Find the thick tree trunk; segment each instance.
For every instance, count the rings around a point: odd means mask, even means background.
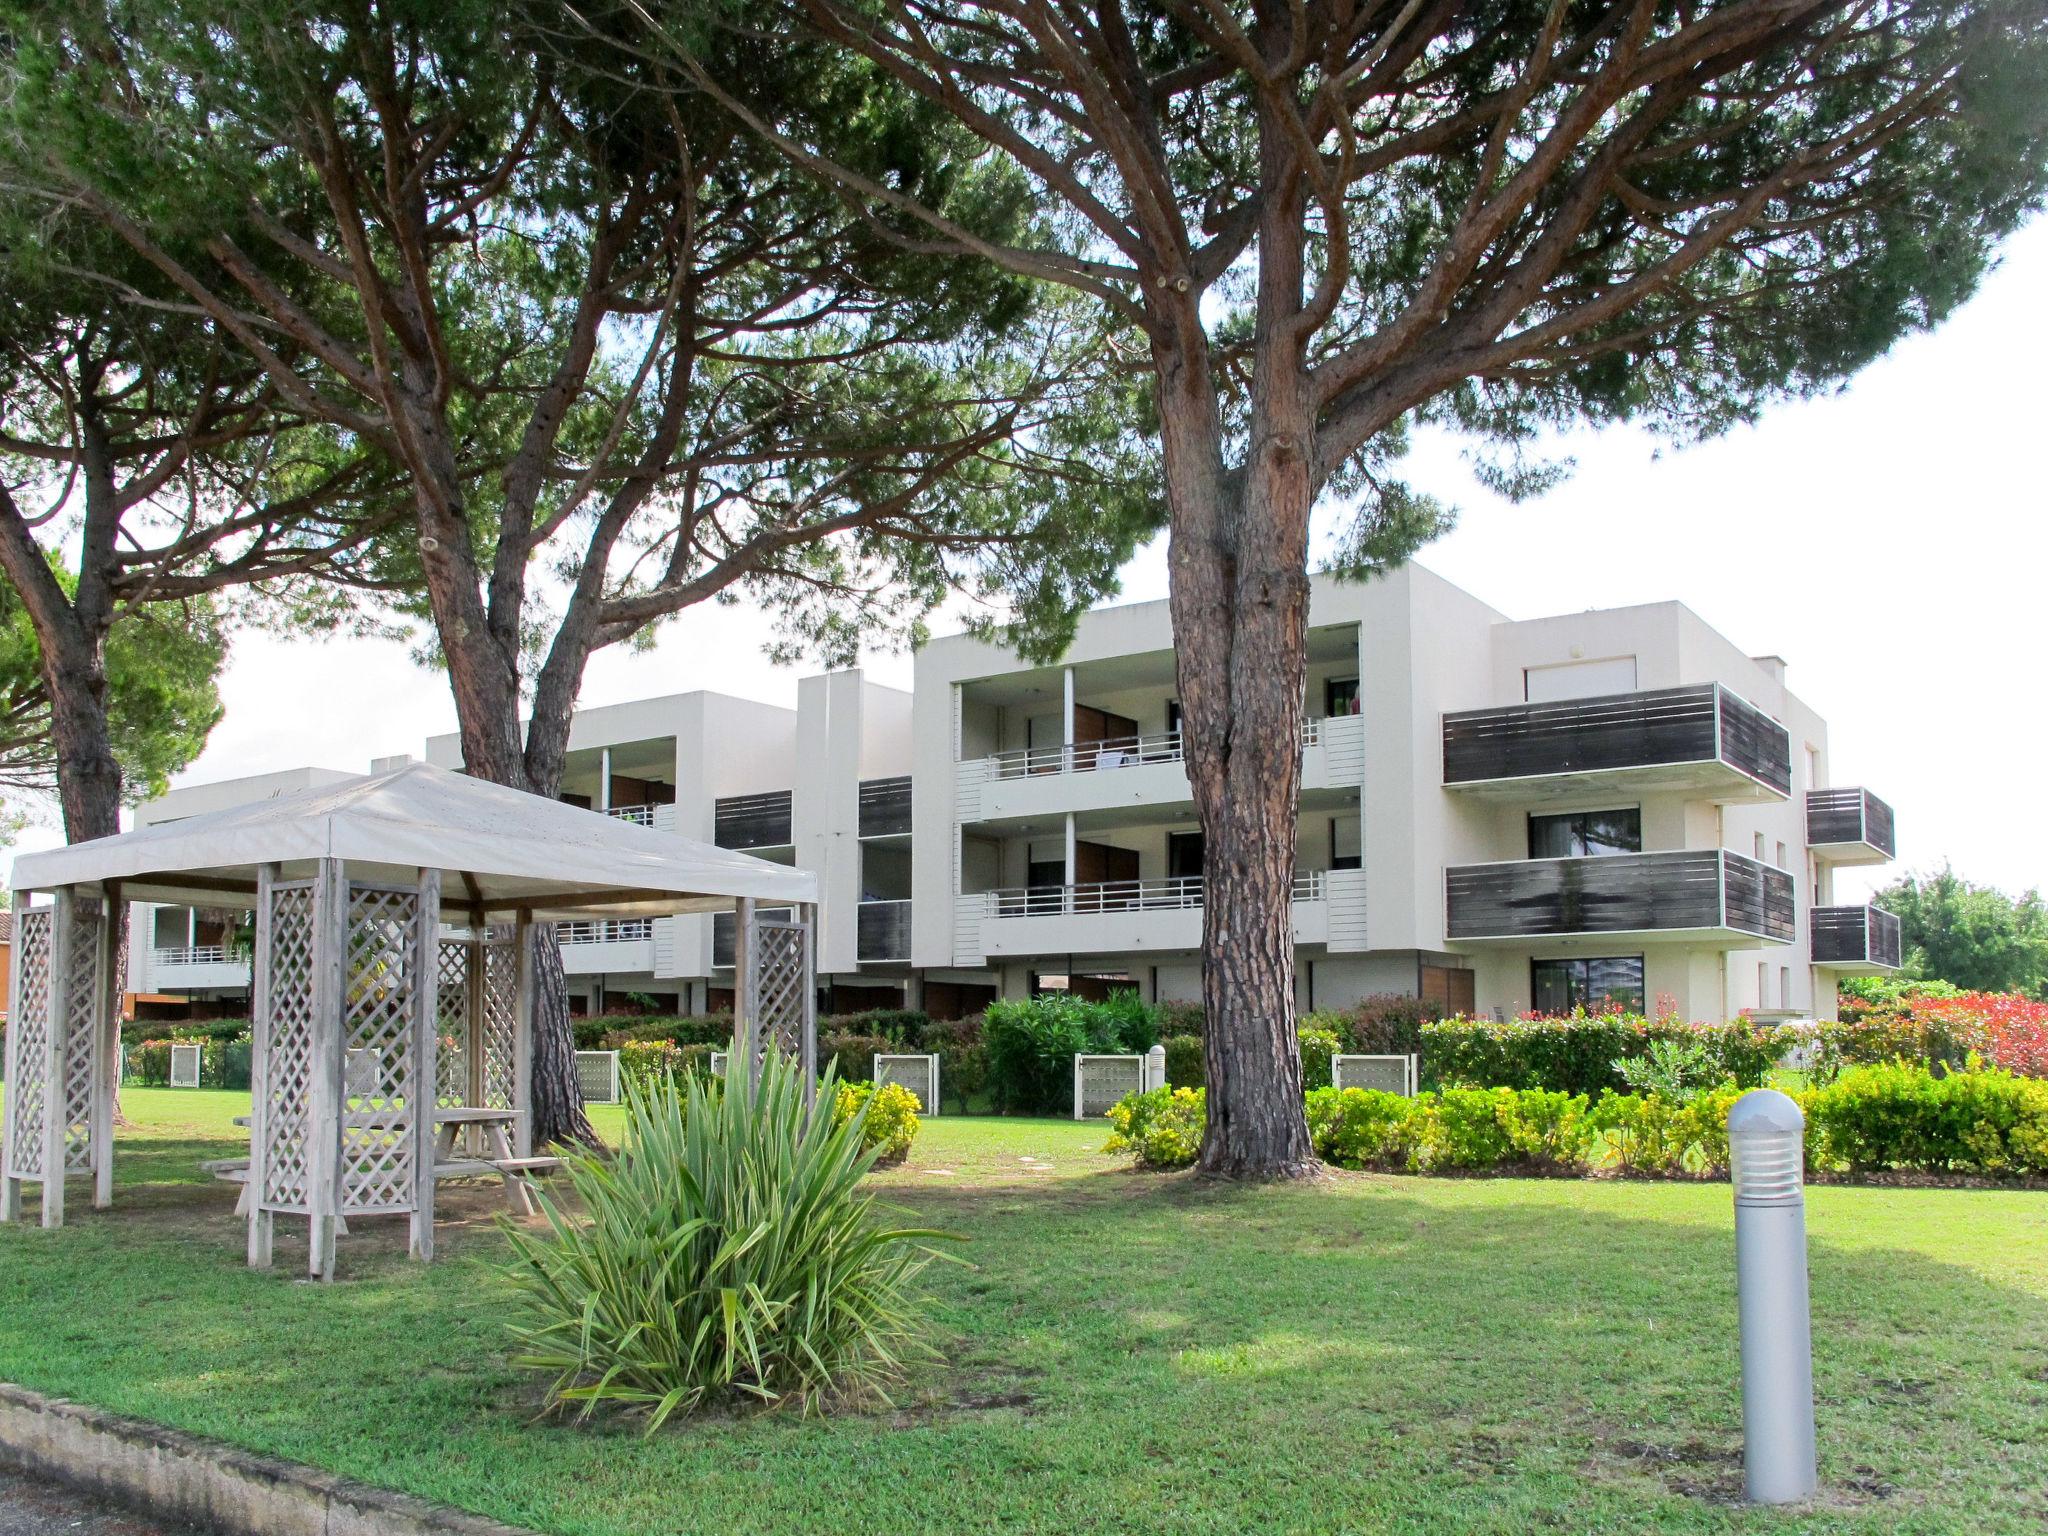
[[[1295,959],[1291,910],[1306,662],[1308,516],[1314,496],[1313,417],[1298,324],[1303,276],[1298,195],[1288,196],[1287,152],[1269,132],[1262,149],[1269,191],[1261,229],[1249,443],[1241,470],[1225,473],[1207,339],[1195,304],[1181,305],[1154,344],[1171,516],[1170,590],[1189,777],[1205,839],[1203,983],[1208,1120],[1197,1168],[1207,1174],[1238,1178],[1296,1178],[1319,1173],[1306,1122],[1294,1007]]]

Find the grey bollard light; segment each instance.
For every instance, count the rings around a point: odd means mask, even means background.
[[[1144,1086],[1147,1091],[1165,1086],[1166,1082],[1166,1055],[1163,1044],[1155,1044],[1146,1055]]]
[[[1742,1095],[1728,1115],[1730,1166],[1734,1194],[1740,1328],[1746,1498],[1754,1504],[1783,1504],[1812,1496],[1817,1486],[1808,1276],[1803,1187],[1803,1113],[1791,1097],[1763,1088]]]

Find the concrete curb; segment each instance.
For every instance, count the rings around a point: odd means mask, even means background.
[[[151,1423],[122,1417],[0,1382],[0,1463],[76,1486],[155,1515],[231,1536],[535,1536],[530,1532],[469,1513]]]

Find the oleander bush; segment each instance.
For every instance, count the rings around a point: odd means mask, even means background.
[[[1202,1089],[1206,1087],[1206,1057],[1203,1037],[1199,1033],[1167,1035],[1161,1042],[1165,1052],[1165,1072],[1167,1085],[1176,1088]]]
[[[1345,1050],[1345,1040],[1337,1030],[1325,1027],[1321,1021],[1327,1016],[1312,1014],[1301,1021],[1297,1028],[1297,1038],[1305,1091],[1326,1087],[1332,1084],[1332,1056]]]
[[[821,1024],[818,1040],[818,1066],[821,1073],[832,1069],[842,1083],[872,1081],[873,1059],[876,1054],[894,1053],[903,1049],[901,1042],[884,1035],[835,1030],[830,1032],[824,1030]]]
[[[694,1075],[628,1082],[624,1140],[615,1158],[571,1146],[563,1156],[575,1203],[539,1191],[544,1234],[509,1225],[518,1366],[547,1375],[549,1406],[588,1414],[604,1406],[645,1416],[649,1434],[677,1413],[750,1401],[815,1409],[882,1398],[909,1358],[934,1356],[913,1290],[938,1233],[889,1226],[860,1185],[880,1153],[867,1144],[867,1115],[814,1115],[807,1110],[800,1071],[771,1052],[753,1090]]]
[[[1113,1133],[1105,1145],[1105,1152],[1130,1152],[1139,1167],[1154,1170],[1169,1170],[1190,1166],[1198,1156],[1205,1123],[1205,1090],[1200,1088],[1177,1088],[1168,1086],[1126,1096],[1108,1111]]]
[[[1916,1061],[1939,1070],[1965,1067],[1972,1055],[2017,1075],[2048,1078],[2048,1003],[2014,993],[1966,992],[1945,984],[1912,981],[1842,999],[1842,1023],[1818,1026],[1818,1075],[1825,1077],[1845,1067],[1899,1060]]]
[[[253,1026],[251,1020],[245,1016],[209,1020],[192,1019],[182,1020],[146,1019],[124,1021],[120,1029],[121,1043],[130,1051],[152,1040],[206,1041],[223,1042],[250,1038]]]
[[[1072,1104],[1073,1056],[1077,1053],[1145,1053],[1159,1039],[1156,1014],[1132,992],[1120,992],[1099,1003],[1064,994],[996,1002],[985,1011],[982,1041],[986,1049],[988,1091],[993,1108],[1002,1113],[1058,1113]]]
[[[876,1152],[876,1166],[894,1166],[905,1160],[920,1128],[917,1097],[901,1084],[889,1083],[878,1088],[871,1082],[839,1082],[834,1102],[834,1124],[839,1125],[860,1117],[863,1146]]]

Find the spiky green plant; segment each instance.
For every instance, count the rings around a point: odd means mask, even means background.
[[[650,1434],[674,1414],[721,1402],[752,1400],[819,1410],[830,1404],[885,1396],[910,1358],[935,1358],[910,1289],[943,1233],[887,1225],[860,1184],[876,1153],[863,1147],[864,1114],[833,1125],[836,1084],[828,1074],[815,1114],[806,1109],[800,1070],[771,1052],[751,1092],[742,1075],[723,1084],[693,1074],[626,1084],[626,1129],[616,1159],[573,1148],[564,1160],[582,1215],[543,1193],[546,1234],[510,1230],[524,1315],[515,1322],[518,1365],[552,1374],[549,1403],[588,1414],[602,1404],[647,1414]]]

